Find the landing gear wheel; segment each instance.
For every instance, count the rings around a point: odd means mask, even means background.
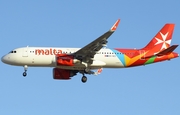
[[[83,76],[81,80],[84,84],[87,80],[87,77],[85,76]]]
[[[27,76],[27,72],[26,72],[28,68],[28,66],[26,65],[24,65],[24,70],[23,75],[24,77]]]
[[[24,77],[28,75],[27,74],[26,72],[23,72],[23,75]]]

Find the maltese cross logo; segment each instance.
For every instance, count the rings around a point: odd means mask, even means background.
[[[163,49],[167,49],[167,46],[168,48],[171,42],[171,38],[170,40],[166,40],[167,37],[169,32],[168,31],[165,35],[160,32],[160,34],[162,38],[160,39],[155,37],[155,38],[157,41],[155,45],[162,44],[161,51]]]

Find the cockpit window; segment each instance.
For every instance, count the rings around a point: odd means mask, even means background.
[[[16,51],[11,51],[8,53],[16,53]]]
[[[8,52],[11,53],[13,53],[13,51]]]

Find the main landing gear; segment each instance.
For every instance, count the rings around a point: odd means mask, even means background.
[[[24,69],[23,76],[26,77],[27,76],[27,72],[28,66],[26,65],[24,65]]]
[[[88,68],[86,68],[82,73],[83,77],[82,75],[81,81],[84,83],[88,82],[87,81],[87,77],[83,74],[87,73],[86,74],[91,70]]]

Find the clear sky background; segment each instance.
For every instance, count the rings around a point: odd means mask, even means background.
[[[86,84],[81,83],[82,74],[79,74],[68,81],[57,81],[52,78],[52,68],[28,68],[28,75],[25,79],[22,75],[24,70],[23,67],[19,67],[7,65],[0,63],[0,114],[3,115],[86,115],[180,115],[180,77],[179,70],[180,58],[172,60],[140,67],[125,69],[104,69],[100,76],[87,75],[88,79]],[[180,0],[130,0],[76,0],[32,0],[28,1],[24,0],[0,0],[0,56],[5,55],[14,48],[27,46],[70,47],[82,47],[98,37],[110,29],[110,28],[118,18],[122,19],[115,33],[108,39],[108,48],[140,48],[146,45],[163,26],[166,23],[176,23],[172,44],[180,44]],[[175,51],[180,53],[179,46]]]

